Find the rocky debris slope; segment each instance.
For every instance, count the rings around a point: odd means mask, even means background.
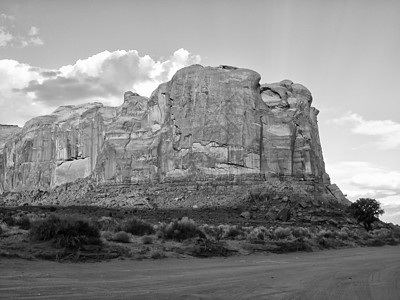
[[[195,65],[179,70],[169,82],[162,84],[154,91],[149,99],[132,92],[125,92],[124,103],[118,107],[106,107],[99,103],[60,107],[53,114],[32,119],[5,145],[1,170],[2,190],[7,192],[37,190],[47,191],[82,178],[89,178],[94,185],[119,184],[164,185],[164,192],[172,182],[182,186],[201,186],[206,183],[224,182],[222,190],[234,193],[235,189],[229,186],[241,186],[242,182],[274,186],[273,182],[284,180],[286,186],[294,187],[297,193],[318,193],[322,198],[345,202],[344,196],[336,186],[330,184],[330,180],[325,170],[317,123],[318,110],[311,106],[312,98],[310,91],[302,85],[286,80],[272,84],[260,84],[260,75],[252,70],[223,66],[215,68]],[[199,205],[208,201],[196,198]]]

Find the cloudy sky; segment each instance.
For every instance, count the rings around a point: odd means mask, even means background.
[[[400,0],[338,0],[334,1],[312,0],[243,0],[197,1],[193,0],[101,1],[78,0],[62,1],[57,0],[11,1],[0,0],[0,123],[22,125],[32,117],[50,112],[60,105],[97,101],[110,105],[121,105],[124,90],[134,90],[147,97],[160,82],[167,81],[179,68],[195,63],[214,66],[224,64],[253,69],[262,75],[262,84],[287,79],[304,84],[311,90],[314,100],[313,104],[320,110],[319,119],[320,132],[327,170],[331,178],[352,201],[362,197],[371,197],[381,201],[386,212],[382,219],[400,224],[400,94],[398,90],[400,79]]]

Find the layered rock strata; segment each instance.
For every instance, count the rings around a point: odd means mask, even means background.
[[[3,191],[16,191],[38,189],[47,190],[79,178],[91,177],[97,184],[112,183],[139,183],[192,182],[222,180],[227,182],[240,180],[265,181],[277,177],[312,181],[323,186],[328,186],[330,181],[325,169],[319,137],[317,120],[318,110],[311,106],[312,98],[310,91],[302,85],[286,80],[272,84],[260,84],[260,75],[252,70],[223,66],[215,68],[195,65],[179,70],[169,82],[162,84],[154,91],[149,99],[132,92],[125,92],[123,105],[116,107],[106,107],[99,103],[74,106],[63,106],[50,115],[35,118],[26,123],[23,129],[5,144],[2,164],[0,171]]]

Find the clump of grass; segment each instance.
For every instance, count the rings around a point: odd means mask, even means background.
[[[141,236],[145,235],[152,234],[154,233],[154,229],[152,225],[140,219],[136,218],[131,218],[122,224],[122,230],[126,232],[130,233],[134,235]]]
[[[31,223],[29,218],[25,215],[19,218],[15,219],[15,225],[17,225],[20,229],[29,230],[30,228]]]
[[[291,229],[289,228],[278,227],[273,231],[272,236],[273,238],[277,240],[288,239],[290,236],[291,238]]]
[[[166,226],[162,229],[164,238],[168,239],[172,239],[178,241],[183,241],[183,240],[195,237],[205,237],[204,233],[198,228],[194,221],[186,217],[185,217],[180,220],[175,220]]]
[[[142,239],[141,238],[143,244],[152,244],[153,242],[153,238],[150,236],[143,236]]]
[[[122,231],[115,233],[112,238],[113,241],[124,243],[128,243],[130,242],[130,238],[128,234],[126,232]]]
[[[30,232],[31,236],[34,240],[45,241],[53,240],[54,244],[69,249],[78,249],[88,244],[100,244],[100,234],[98,228],[91,224],[89,220],[70,216],[64,217],[60,217],[52,215],[45,219],[32,222]]]

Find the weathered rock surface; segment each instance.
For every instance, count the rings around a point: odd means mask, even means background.
[[[2,191],[16,191],[40,189],[45,190],[82,178],[91,177],[97,184],[122,183],[150,183],[224,181],[229,182],[246,181],[263,182],[275,178],[290,178],[291,183],[305,181],[314,182],[314,192],[319,189],[323,194],[341,201],[343,197],[337,187],[333,187],[330,193],[325,190],[330,181],[325,169],[319,137],[317,121],[318,110],[311,106],[312,98],[310,91],[303,86],[287,80],[272,84],[260,84],[260,75],[252,70],[223,66],[217,68],[195,65],[179,70],[169,82],[160,85],[148,99],[132,92],[125,92],[123,105],[116,107],[106,107],[99,103],[74,106],[62,106],[50,115],[35,118],[27,122],[22,130],[4,145],[3,162],[0,168]]]
[[[0,123],[0,195],[4,190],[3,184],[4,180],[4,175],[2,171],[4,168],[3,150],[6,143],[10,138],[12,139],[17,133],[21,131],[21,128],[16,125],[1,125]]]

